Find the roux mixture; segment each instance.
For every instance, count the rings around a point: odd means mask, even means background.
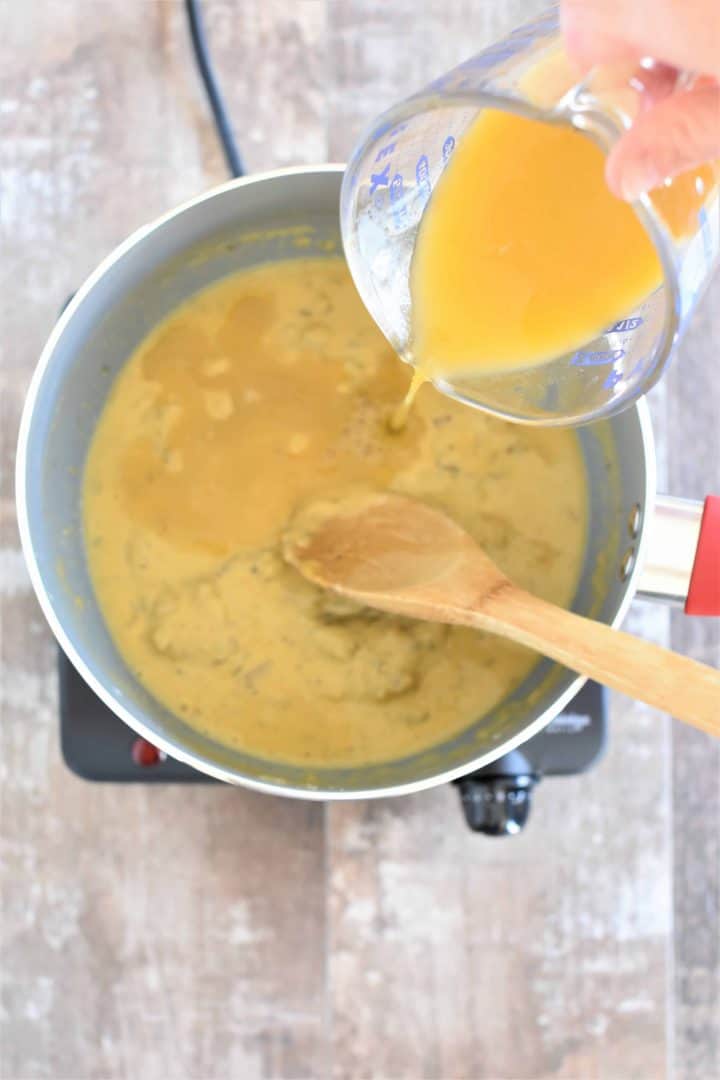
[[[118,377],[99,422],[86,465],[84,500],[86,545],[93,583],[109,629],[130,668],[154,696],[190,724],[219,740],[258,755],[303,764],[343,765],[388,760],[429,747],[474,723],[524,679],[538,659],[534,653],[486,634],[397,618],[359,608],[306,582],[281,556],[281,538],[295,512],[314,499],[388,489],[426,500],[456,517],[510,576],[542,597],[567,605],[572,599],[581,567],[586,528],[586,479],[578,439],[573,431],[506,425],[423,387],[404,429],[392,433],[388,421],[409,383],[409,369],[398,360],[366,313],[341,258],[322,258],[271,264],[230,277],[197,294],[168,316],[141,344]]]

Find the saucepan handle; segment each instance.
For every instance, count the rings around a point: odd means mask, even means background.
[[[638,596],[683,603],[686,615],[720,615],[720,496],[708,496],[703,503],[669,496],[658,496],[653,511],[653,519],[649,524],[649,534],[645,559],[639,575]]]

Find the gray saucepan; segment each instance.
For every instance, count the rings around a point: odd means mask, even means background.
[[[582,680],[556,664],[544,660],[508,699],[461,734],[423,753],[387,763],[340,769],[306,768],[255,758],[204,737],[155,701],[130,672],[110,638],[93,593],[83,547],[81,508],[82,471],[90,439],[114,378],[133,349],[153,325],[190,294],[229,273],[258,262],[339,250],[338,205],[343,166],[328,165],[271,172],[232,182],[196,198],[134,234],[111,254],[81,287],[54,328],[32,380],[22,420],[17,461],[17,495],[22,544],[37,596],[61,647],[96,694],[133,729],[172,756],[222,780],[277,794],[316,799],[364,798],[405,793],[443,783],[473,771],[506,754],[546,726],[579,689]],[[656,499],[653,439],[647,411],[642,402],[610,421],[579,429],[590,485],[590,528],[583,572],[573,609],[616,626],[621,622],[637,589],[681,601],[687,591],[701,519],[702,505],[679,499]]]

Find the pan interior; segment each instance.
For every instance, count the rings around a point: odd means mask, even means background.
[[[434,776],[492,759],[552,718],[560,697],[571,689],[576,676],[549,662],[542,662],[501,706],[453,739],[406,759],[350,769],[308,769],[251,757],[205,737],[158,704],[129,672],[110,638],[95,601],[86,566],[82,541],[81,496],[83,466],[94,427],[116,373],[147,332],[183,299],[221,277],[245,267],[277,259],[336,254],[340,251],[336,209],[341,174],[321,173],[308,182],[308,174],[285,177],[281,213],[265,192],[253,212],[252,187],[231,187],[167,220],[112,264],[70,314],[39,385],[28,436],[26,462],[27,515],[38,570],[56,626],[62,626],[63,643],[94,687],[105,687],[105,697],[124,718],[171,751],[179,747],[199,765],[233,780],[246,780],[280,790],[344,795],[376,793],[391,788],[421,786]],[[644,502],[644,449],[636,410],[579,431],[590,484],[589,537],[584,566],[573,609],[608,622],[614,619],[627,589],[617,571],[628,544],[626,525],[633,504]]]

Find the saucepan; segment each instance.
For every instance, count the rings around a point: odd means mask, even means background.
[[[330,165],[277,171],[234,181],[196,198],[134,234],[100,265],[76,294],[52,332],[32,380],[22,420],[17,461],[17,497],[22,544],[35,591],[60,646],[98,697],[132,728],[169,755],[221,780],[276,794],[313,799],[365,798],[409,793],[467,775],[505,755],[548,725],[579,689],[583,680],[560,666],[544,659],[510,697],[461,733],[424,752],[397,760],[348,768],[308,768],[255,757],[223,745],[191,728],[152,698],[124,663],[106,628],[90,582],[83,544],[81,498],[83,466],[91,437],[115,376],[145,333],[188,295],[233,271],[274,259],[340,252],[338,209],[343,166]],[[578,429],[587,468],[590,518],[584,566],[573,609],[615,626],[621,622],[636,592],[682,602],[690,591],[689,610],[712,610],[713,579],[718,563],[710,526],[719,506],[708,502],[700,545],[702,556],[692,572],[704,508],[699,503],[656,496],[653,438],[647,410],[642,401],[612,419]]]

